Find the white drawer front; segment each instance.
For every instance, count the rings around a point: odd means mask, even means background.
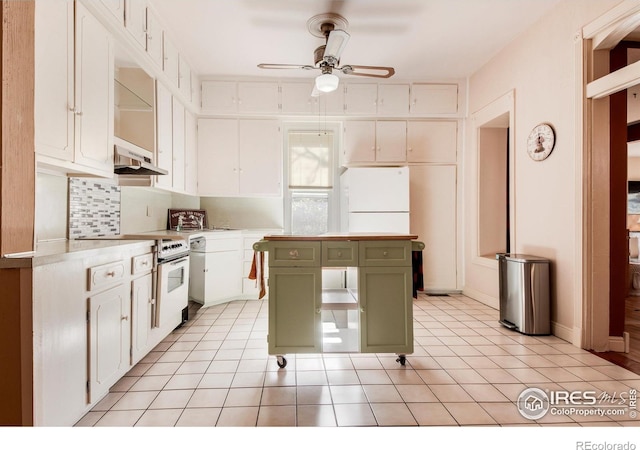
[[[88,268],[88,290],[91,291],[104,286],[108,286],[124,279],[125,275],[125,264],[123,261],[119,261]]]

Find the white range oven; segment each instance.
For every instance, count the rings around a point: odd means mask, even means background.
[[[152,314],[154,328],[163,328],[167,327],[174,328],[176,323],[183,324],[188,320],[189,259],[189,245],[186,240],[163,240],[158,243],[157,258],[157,274],[155,310]]]

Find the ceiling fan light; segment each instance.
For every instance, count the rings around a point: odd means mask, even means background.
[[[316,87],[319,91],[324,92],[331,92],[336,90],[338,86],[339,82],[339,77],[333,74],[329,73],[325,73],[320,75],[316,77],[315,82]]]

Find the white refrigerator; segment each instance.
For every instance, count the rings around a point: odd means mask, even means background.
[[[409,167],[366,167],[348,168],[341,176],[341,231],[346,232],[389,232],[405,234],[410,233],[409,206]]]

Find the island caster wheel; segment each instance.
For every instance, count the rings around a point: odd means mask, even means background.
[[[396,362],[398,362],[403,366],[405,366],[406,360],[406,356],[402,355],[401,355],[397,358]]]
[[[287,359],[281,356],[277,356],[277,364],[279,368],[285,368],[287,364]]]

